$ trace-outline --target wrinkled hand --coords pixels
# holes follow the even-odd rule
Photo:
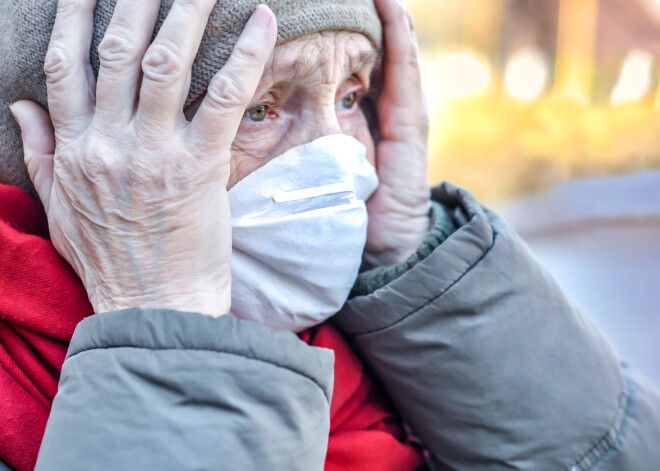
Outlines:
[[[190,81],[192,64],[215,0],[176,0],[155,41],[149,45],[161,2],[119,0],[111,23],[99,47],[100,69],[96,86],[88,59],[92,33],[94,0],[59,0],[55,25],[45,62],[50,116],[36,103],[21,101],[11,107],[22,130],[26,164],[46,211],[55,248],[71,264],[83,282],[96,313],[134,306],[182,309],[217,316],[229,312],[231,296],[230,282],[231,228],[227,188],[231,147],[242,116],[257,88],[264,67],[274,47],[277,27],[273,14],[267,7],[259,7],[246,27],[225,67],[213,78],[203,103],[191,123],[185,120],[183,108]]]
[[[409,12],[400,0],[374,0],[382,20],[385,45],[382,84],[377,109],[380,131],[380,140],[376,149],[376,162],[380,184],[377,191],[368,202],[369,222],[365,261],[372,267],[392,265],[404,261],[418,249],[428,235],[429,227],[430,193],[428,178],[428,113],[421,87],[421,79],[416,41]]]

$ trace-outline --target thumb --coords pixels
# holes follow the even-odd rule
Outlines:
[[[53,126],[48,112],[35,102],[24,100],[20,100],[9,107],[21,130],[25,162],[31,179],[47,212],[53,180],[53,167],[55,148],[55,139]]]

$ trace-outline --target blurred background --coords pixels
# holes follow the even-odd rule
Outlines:
[[[516,229],[574,299],[601,325],[625,360],[644,370],[660,386],[660,129],[660,0],[406,0],[414,19],[420,48],[423,80],[431,117],[430,162],[432,184],[447,180],[465,188],[505,217]]]

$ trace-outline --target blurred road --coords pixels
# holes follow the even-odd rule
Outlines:
[[[549,191],[493,206],[494,210],[512,224],[564,288],[597,322],[613,343],[623,359],[645,373],[660,387],[660,171],[651,171],[628,176],[583,180],[560,185]]]

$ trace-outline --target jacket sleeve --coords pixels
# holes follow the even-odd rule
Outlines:
[[[426,257],[401,275],[372,292],[353,297],[333,320],[351,337],[416,435],[420,438],[440,469],[471,470],[535,470],[650,471],[660,469],[660,393],[640,374],[622,364],[615,351],[590,318],[570,300],[507,224],[475,201],[467,192],[446,183],[433,190],[433,198],[451,213],[462,214],[463,224]]]
[[[310,471],[323,469],[329,433],[329,406],[332,392],[334,355],[332,351],[308,346],[292,333],[279,331],[228,316],[216,319],[198,314],[174,311],[130,309],[90,317],[80,323],[73,336],[39,454],[36,470],[247,470],[278,469]]]

